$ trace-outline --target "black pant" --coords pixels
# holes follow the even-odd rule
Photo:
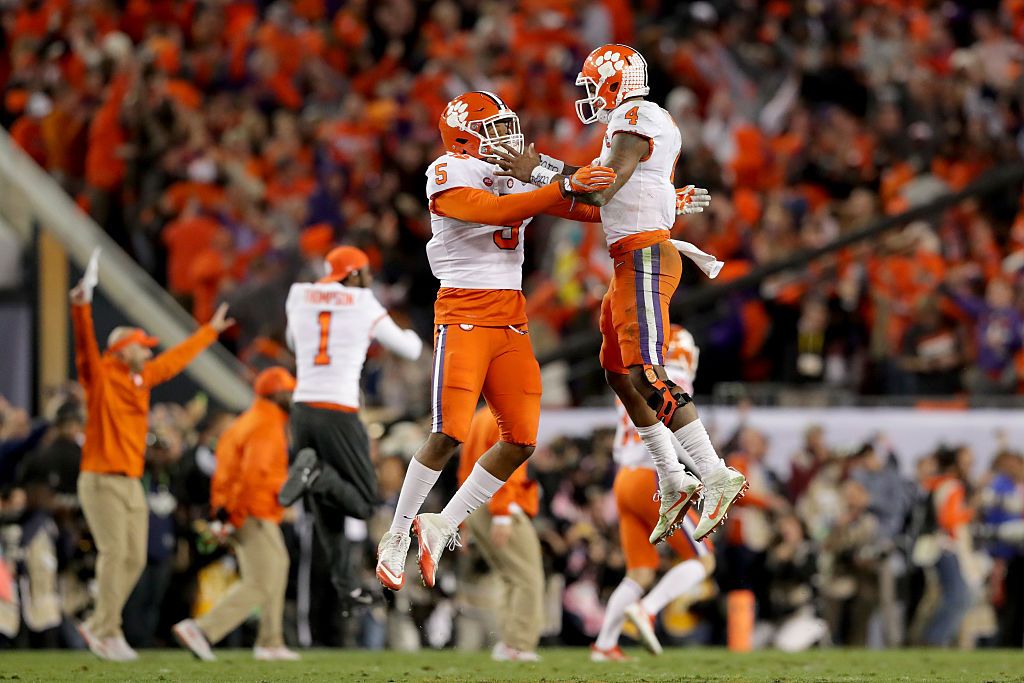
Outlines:
[[[340,597],[348,595],[355,587],[352,575],[349,543],[344,530],[345,517],[367,519],[372,515],[378,502],[376,473],[370,458],[369,440],[364,426],[356,414],[312,407],[298,402],[290,415],[295,451],[312,447],[322,467],[321,474],[306,497],[306,502],[314,517],[315,527],[330,564],[332,582]]]

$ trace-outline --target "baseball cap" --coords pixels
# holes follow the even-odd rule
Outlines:
[[[115,342],[109,344],[107,351],[114,354],[132,344],[137,343],[143,346],[151,348],[155,347],[159,344],[159,340],[146,334],[141,328],[128,328],[127,333],[122,336]]]
[[[352,273],[369,265],[368,255],[360,249],[350,246],[341,246],[333,248],[327,255],[326,264],[330,273],[318,282],[339,282],[345,279]]]
[[[259,373],[256,378],[254,384],[254,390],[257,395],[265,397],[281,392],[289,392],[294,391],[296,384],[296,380],[290,372],[282,367],[271,367]]]

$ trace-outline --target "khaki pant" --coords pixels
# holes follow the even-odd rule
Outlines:
[[[83,512],[97,547],[96,577],[97,589],[95,609],[87,625],[97,638],[122,636],[122,610],[145,567],[147,559],[148,511],[146,498],[140,480],[123,476],[82,472],[78,480],[78,494]]]
[[[249,517],[235,535],[234,546],[240,567],[241,578],[210,611],[196,621],[211,643],[216,643],[233,631],[257,608],[261,611],[256,647],[276,647],[284,645],[282,626],[284,603],[288,577],[289,557],[279,526],[275,522]]]
[[[491,516],[486,507],[480,507],[468,518],[467,523],[472,535],[472,541],[480,550],[485,560],[500,577],[506,588],[505,599],[499,611],[502,615],[501,639],[504,644],[517,650],[532,651],[536,649],[544,622],[543,600],[544,590],[544,574],[539,539],[530,519],[522,513],[512,515],[512,535],[507,544],[500,548],[494,546],[490,539]]]

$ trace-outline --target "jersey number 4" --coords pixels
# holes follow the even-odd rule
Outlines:
[[[521,223],[515,226],[508,227],[494,231],[493,236],[493,241],[498,248],[504,250],[513,250],[517,248],[520,242]]]
[[[630,124],[636,126],[638,122],[638,106],[635,106],[627,112],[624,117]]]
[[[318,314],[318,323],[320,332],[318,353],[314,359],[314,364],[318,366],[330,365],[331,359],[328,351],[329,345],[330,328],[332,316],[332,311],[323,311]]]

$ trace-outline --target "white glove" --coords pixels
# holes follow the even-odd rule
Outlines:
[[[694,185],[688,185],[684,187],[676,190],[676,215],[701,213],[711,204],[711,196],[707,189],[695,187]]]
[[[93,251],[84,273],[81,283],[83,290],[83,294],[87,302],[91,302],[93,297],[93,292],[98,283],[98,263],[101,252],[101,248],[97,247]]]

